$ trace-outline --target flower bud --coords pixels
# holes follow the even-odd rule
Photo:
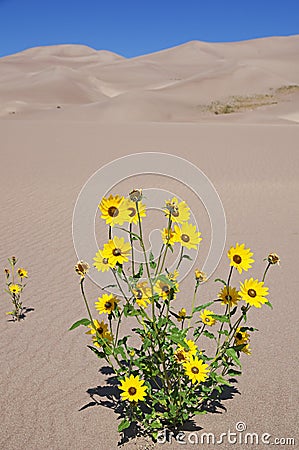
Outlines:
[[[133,189],[129,194],[130,200],[136,203],[142,200],[142,189]]]
[[[76,264],[74,268],[77,274],[84,278],[90,267],[88,263],[84,261],[81,260]]]
[[[275,265],[273,264],[278,264],[279,266],[280,260],[279,256],[275,253],[270,253],[267,258],[267,259],[269,263]]]

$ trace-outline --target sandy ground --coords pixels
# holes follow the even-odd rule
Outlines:
[[[210,432],[217,436],[234,429],[238,421],[246,423],[248,432],[269,433],[274,438],[296,437],[298,393],[297,358],[298,334],[296,324],[299,306],[296,298],[298,247],[298,174],[299,104],[297,94],[288,95],[276,105],[256,110],[222,116],[190,116],[191,94],[201,96],[200,101],[224,98],[228,95],[245,95],[264,92],[268,70],[273,74],[266,89],[299,84],[299,65],[293,58],[299,42],[296,37],[255,41],[244,44],[205,44],[205,57],[200,60],[207,73],[205,86],[201,93],[196,92],[197,82],[189,79],[203,76],[197,52],[204,44],[194,42],[172,50],[128,61],[108,53],[94,54],[93,50],[72,49],[72,56],[57,48],[62,68],[58,69],[57,96],[54,101],[52,55],[46,48],[43,61],[40,49],[3,59],[0,65],[6,65],[6,73],[1,69],[1,109],[24,105],[14,114],[3,114],[0,122],[1,142],[1,266],[6,266],[6,257],[16,254],[30,273],[30,280],[24,294],[24,303],[34,309],[23,322],[16,324],[7,321],[8,302],[4,294],[0,305],[1,339],[0,394],[2,411],[0,446],[8,450],[45,448],[53,450],[82,449],[92,446],[103,450],[118,448],[117,416],[112,410],[96,404],[89,394],[99,386],[104,386],[108,376],[100,371],[101,365],[86,346],[88,341],[82,330],[67,332],[71,323],[86,315],[79,291],[78,279],[73,270],[76,258],[72,240],[72,213],[78,193],[90,175],[104,164],[118,157],[142,151],[165,152],[183,157],[195,164],[212,180],[223,202],[228,222],[227,248],[238,240],[244,242],[254,250],[256,262],[252,275],[259,277],[264,267],[262,260],[271,250],[281,255],[282,265],[271,270],[268,279],[274,311],[264,307],[253,312],[251,322],[261,331],[252,338],[253,356],[243,358],[244,372],[237,386],[239,393],[222,402],[226,409],[222,414],[208,414],[196,419],[197,433]],[[106,87],[100,95],[109,96],[109,105],[95,107],[101,100],[94,96],[94,87],[84,83],[84,96],[74,81],[74,90],[67,93],[64,71],[68,68],[76,73],[75,64],[80,68],[80,84],[84,72],[89,73],[88,66],[106,65],[98,73]],[[175,72],[188,83],[176,80],[178,90],[172,94],[170,85],[163,88],[167,93],[166,110],[157,106],[157,98],[148,88],[156,76],[154,90]],[[252,75],[250,63],[228,80],[223,73],[237,59],[256,59],[256,65],[266,76],[258,78]],[[167,120],[171,102],[176,102],[187,102],[186,109],[177,107],[174,120]],[[212,281],[201,291],[203,300],[217,291]],[[146,449],[148,444],[141,440],[125,444],[127,449]],[[227,262],[225,256],[214,276],[227,274]],[[259,448],[263,445],[234,444],[233,449]],[[87,289],[91,300],[99,293],[91,283]],[[153,176],[144,183],[159,186],[164,184]],[[32,81],[46,71],[47,84]],[[215,97],[214,89],[220,79],[227,80],[223,85]],[[202,234],[209,235],[207,223],[203,218]],[[160,448],[181,448],[180,444],[171,443]],[[179,194],[185,195],[184,188],[173,185]],[[67,106],[57,111],[57,101]],[[122,71],[112,70],[113,64],[122,67]],[[188,280],[181,287],[190,291]],[[127,92],[113,98],[121,89]],[[227,442],[220,448],[232,448]],[[216,80],[213,85],[211,70]],[[184,448],[195,448],[189,444]]]

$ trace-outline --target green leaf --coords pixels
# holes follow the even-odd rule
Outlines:
[[[273,306],[270,301],[266,301],[268,302],[265,302],[265,306],[266,305],[272,309],[273,309]]]
[[[196,313],[194,312],[199,312],[204,309],[213,304],[214,302],[215,301],[210,301],[212,302],[209,302],[200,306],[197,307],[193,309],[192,314]]]
[[[227,284],[225,281],[219,278],[217,278],[213,281],[218,282],[220,282],[226,286]]]
[[[223,335],[221,334],[228,336],[229,336],[229,332],[226,330],[221,330],[223,331],[218,331],[218,334]]]
[[[243,373],[240,371],[238,371],[233,369],[229,369],[227,373],[228,373],[229,376],[239,376]]]
[[[69,329],[69,331],[73,330],[78,327],[82,325],[84,326],[88,326],[91,323],[89,319],[85,318],[82,319],[74,323]]]
[[[105,286],[101,289],[104,290],[105,290],[109,288],[115,288],[118,286],[115,284],[110,284]]]
[[[210,314],[211,317],[219,321],[220,322],[224,322],[228,323],[229,321],[229,317],[228,317],[225,315]]]
[[[127,357],[125,352],[123,348],[121,347],[123,346],[119,346],[115,348],[114,351],[116,355],[120,354],[124,360],[127,360]]]
[[[223,385],[230,386],[232,386],[231,383],[226,380],[226,379],[219,375],[216,375],[215,380],[219,383]]]
[[[139,266],[139,270],[138,273],[135,274],[133,278],[136,279],[140,279],[142,277],[143,271],[143,265],[142,262]]]
[[[192,261],[193,260],[189,255],[185,254],[183,256],[182,254],[182,259],[186,259]]]
[[[238,357],[237,358],[236,350],[235,352],[234,348],[229,348],[226,350],[226,354],[231,358],[232,358],[235,363],[240,367],[242,367],[241,363]]]
[[[253,332],[256,331],[260,331],[256,328],[250,327],[246,327],[246,326],[244,327],[240,327],[240,331],[242,332],[249,331]]]
[[[118,431],[120,432],[126,429],[130,426],[130,421],[127,419],[123,419],[121,423],[118,426]]]
[[[94,352],[98,357],[99,358],[105,358],[105,353],[102,351],[100,351],[94,347],[88,345],[88,348]]]
[[[154,256],[152,252],[150,252],[149,259],[151,269],[155,269],[157,266],[156,262],[154,260]]]
[[[203,334],[210,339],[216,339],[213,333],[211,333],[206,330],[205,331],[204,329]]]

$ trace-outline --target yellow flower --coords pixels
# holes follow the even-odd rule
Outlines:
[[[197,382],[203,382],[207,379],[209,370],[208,368],[208,364],[206,364],[201,360],[198,359],[198,357],[193,357],[191,356],[189,360],[185,363],[184,362],[185,371],[186,375],[191,379],[192,383],[193,384]]]
[[[278,264],[279,266],[280,260],[279,256],[275,253],[272,253],[268,255],[267,259],[270,264],[275,265],[273,264]]]
[[[165,245],[169,244],[172,245],[176,242],[176,236],[173,230],[172,229],[164,228],[165,229],[161,230],[161,234],[163,243]]]
[[[171,220],[174,222],[179,223],[183,223],[189,220],[190,214],[190,209],[184,201],[183,201],[179,203],[177,198],[175,196],[172,200],[168,201],[166,201],[166,209],[163,211],[165,212],[167,217],[171,216]]]
[[[130,377],[127,377],[123,380],[121,380],[121,386],[119,386],[119,389],[125,391],[121,393],[121,396],[123,400],[128,400],[132,402],[134,402],[143,401],[146,396],[146,394],[147,386],[144,386],[144,381],[139,379],[139,378],[138,374],[135,378],[131,373]]]
[[[127,220],[128,216],[125,207],[124,197],[110,195],[108,198],[103,198],[98,206],[102,214],[101,217],[105,220],[108,225],[112,226],[116,225],[121,225]]]
[[[23,278],[27,278],[28,276],[28,271],[23,268],[18,268],[17,272],[20,277]]]
[[[195,277],[196,281],[201,282],[205,282],[207,280],[207,276],[206,273],[203,272],[197,269],[195,271]]]
[[[178,316],[180,317],[177,318],[178,322],[181,322],[186,315],[186,310],[187,309],[183,308],[178,312]]]
[[[110,332],[108,330],[108,325],[103,322],[104,321],[99,322],[96,318],[93,322],[94,326],[90,325],[88,325],[88,329],[89,327],[90,329],[86,334],[96,335],[92,337],[93,341],[93,342],[97,347],[101,347],[101,346],[97,341],[97,337],[110,341],[113,339]]]
[[[112,240],[105,244],[102,253],[103,257],[108,259],[110,265],[113,267],[118,263],[121,264],[128,261],[128,257],[131,249],[131,245],[129,243],[125,243],[123,237],[121,238],[114,236]]]
[[[234,288],[230,286],[229,287],[225,286],[220,292],[218,295],[218,298],[222,299],[221,305],[228,305],[231,307],[235,306],[238,302],[240,299],[240,297],[238,291]]]
[[[264,282],[260,282],[251,278],[249,280],[245,280],[244,283],[240,283],[241,288],[239,294],[244,301],[252,306],[259,308],[261,307],[261,305],[267,302],[268,288],[264,286]]]
[[[132,290],[135,297],[136,302],[139,306],[144,308],[147,307],[150,302],[150,299],[152,295],[151,289],[148,285],[147,281],[143,281],[145,282],[140,282],[136,284],[136,288]]]
[[[240,245],[236,242],[236,247],[231,247],[229,251],[228,252],[228,257],[231,261],[230,265],[236,268],[241,275],[243,269],[244,270],[247,271],[251,266],[251,264],[255,261],[251,257],[253,254],[250,250],[245,248],[245,244]]]
[[[200,315],[200,317],[202,321],[205,325],[212,326],[216,323],[216,319],[210,316],[214,314],[214,312],[210,310],[204,309],[204,310]]]
[[[126,215],[126,221],[136,224],[138,223],[138,215],[136,207],[136,203],[135,203],[129,199],[125,199],[124,202],[124,212]],[[142,202],[138,202],[138,209],[141,222],[143,217],[146,217],[146,207]]]
[[[251,349],[249,343],[247,343],[241,350],[242,352],[248,355],[251,355]]]
[[[182,362],[183,360],[181,356],[182,354],[184,357],[184,361],[187,361],[191,356],[195,356],[197,352],[198,348],[194,341],[185,339],[186,340],[184,340],[188,347],[188,349],[185,349],[183,346],[179,345],[177,350],[175,353],[176,358],[178,362]]]
[[[88,263],[84,261],[81,260],[76,264],[74,268],[77,274],[81,276],[81,278],[84,278],[88,271],[90,267]]]
[[[241,331],[241,327],[238,327],[236,331],[234,336],[235,338],[236,345],[247,344],[250,339],[250,335],[245,331]]]
[[[167,281],[163,281],[158,279],[154,286],[154,292],[158,294],[161,298],[165,300],[168,299],[174,299],[176,296],[176,292],[180,291],[179,290],[178,287],[178,283],[172,280],[170,281],[169,279],[169,284]]]
[[[94,265],[99,272],[104,272],[108,271],[111,267],[115,267],[111,265],[110,266],[108,258],[104,257],[103,254],[103,250],[98,250],[95,257],[92,259],[95,261],[93,265]]]
[[[174,239],[178,242],[184,247],[188,249],[196,249],[202,238],[200,238],[201,233],[196,230],[196,226],[189,223],[183,223],[181,227],[181,229],[178,225],[174,225],[174,235],[175,233]]]
[[[119,300],[112,294],[104,294],[103,296],[98,298],[99,302],[95,302],[95,306],[96,308],[99,312],[99,314],[104,314],[102,313],[111,314],[116,308],[117,304]]]
[[[10,292],[14,294],[18,294],[21,290],[21,287],[17,284],[11,284],[9,287]]]

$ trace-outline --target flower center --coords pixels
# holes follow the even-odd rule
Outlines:
[[[253,298],[256,297],[257,294],[255,290],[253,289],[249,289],[248,291],[248,295]]]
[[[190,241],[190,237],[186,234],[182,234],[181,236],[181,240],[185,242],[189,242]]]
[[[233,256],[233,260],[236,264],[240,264],[242,261],[242,260],[241,256],[237,255],[235,255]]]
[[[206,322],[210,322],[210,318],[208,317],[206,317],[205,320]]]
[[[170,290],[169,291],[169,286],[165,285],[162,287],[162,291],[166,293],[167,294],[168,294]]]
[[[102,263],[104,264],[108,264],[108,258],[103,258]]]
[[[104,306],[105,306],[106,309],[108,309],[112,307],[112,303],[108,301],[109,302],[106,302]]]
[[[128,389],[128,393],[132,396],[135,395],[137,391],[135,387],[131,387]]]
[[[103,334],[103,330],[104,331],[102,327],[98,328],[97,327],[97,331],[100,335]]]
[[[242,335],[239,331],[236,335],[237,340],[242,340]]]
[[[179,210],[178,208],[174,206],[172,209],[171,213],[174,217],[178,217],[179,215]]]
[[[128,208],[129,212],[130,211],[129,215],[130,217],[134,217],[136,214],[136,209],[132,207]]]
[[[177,359],[180,361],[185,360],[185,357],[183,353],[181,352],[180,351],[177,355]]]
[[[192,366],[191,371],[193,374],[198,374],[199,373],[199,369],[197,367],[193,367]]]
[[[114,248],[112,252],[114,256],[120,256],[121,254],[121,249],[118,248]]]
[[[109,206],[108,212],[109,216],[114,217],[118,216],[119,212],[118,208],[114,207],[116,206],[111,206],[110,208]]]
[[[142,291],[139,289],[136,291],[136,297],[138,300],[142,299],[143,295]]]
[[[232,300],[232,297],[230,295],[226,295],[225,299],[228,301]]]

